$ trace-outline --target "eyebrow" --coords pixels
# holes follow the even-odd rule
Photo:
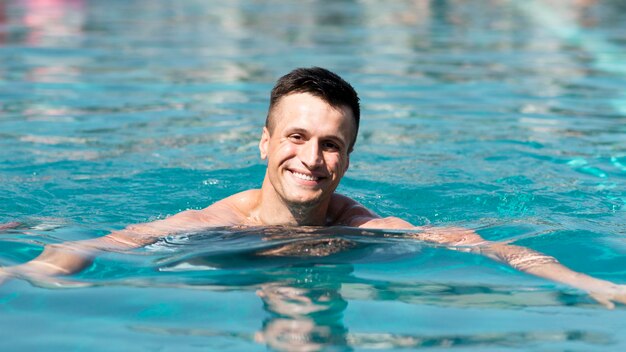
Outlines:
[[[300,133],[298,134],[308,135],[309,133],[306,129],[299,127],[291,127],[293,128],[288,128],[284,130],[285,134]],[[322,136],[321,140],[322,139],[329,139],[337,142],[342,145],[341,146],[341,147],[345,147],[347,146],[347,142],[342,139],[339,135],[332,135],[330,136]]]

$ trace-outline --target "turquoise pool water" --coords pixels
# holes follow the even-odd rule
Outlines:
[[[0,223],[21,222],[20,228],[0,230],[0,266],[17,264],[35,257],[46,244],[96,237],[129,224],[162,218],[185,209],[199,209],[238,191],[259,187],[265,169],[256,147],[274,80],[294,67],[318,65],[340,73],[357,88],[362,98],[363,122],[350,170],[339,189],[382,215],[396,215],[418,224],[453,225],[475,229],[487,239],[512,242],[548,253],[575,270],[626,285],[626,8],[622,1],[392,1],[166,1],[0,0]],[[86,271],[65,278],[73,288],[44,288],[19,279],[0,285],[0,348],[4,351],[64,350],[73,351],[149,350],[173,351],[338,350],[448,349],[475,350],[625,350],[626,309],[606,310],[577,290],[532,277],[485,258],[399,238],[385,238],[383,232],[361,233],[350,228],[217,230],[171,237],[141,250],[103,254]],[[262,256],[263,251],[285,244],[306,246],[324,239],[351,247],[323,258]]]

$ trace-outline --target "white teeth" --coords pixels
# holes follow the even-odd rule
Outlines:
[[[301,179],[311,181],[316,181],[320,178],[312,176],[311,176],[296,172],[292,172],[294,176],[295,176]]]

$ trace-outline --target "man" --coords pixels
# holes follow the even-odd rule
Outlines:
[[[260,156],[267,161],[267,170],[261,189],[248,190],[226,198],[202,210],[188,210],[162,220],[144,224],[133,225],[100,238],[47,246],[41,255],[28,263],[2,269],[0,276],[42,277],[74,273],[89,265],[95,251],[136,248],[147,245],[166,235],[225,226],[325,226],[339,225],[364,228],[409,230],[407,237],[483,254],[525,272],[585,290],[595,299],[609,308],[615,307],[613,302],[626,303],[626,287],[575,272],[563,266],[554,258],[523,247],[486,241],[473,231],[456,228],[438,228],[416,227],[406,221],[393,217],[381,218],[352,199],[334,192],[349,166],[349,160],[357,135],[360,116],[359,99],[353,88],[336,74],[321,68],[301,68],[293,71],[279,79],[271,94],[269,111],[259,144]]]

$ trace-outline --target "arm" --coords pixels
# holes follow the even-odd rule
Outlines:
[[[618,285],[608,281],[598,279],[582,273],[576,272],[562,265],[555,258],[525,247],[487,241],[472,230],[457,228],[446,228],[416,227],[400,218],[380,218],[373,214],[361,212],[351,219],[350,226],[365,228],[418,230],[418,232],[409,236],[420,240],[439,244],[484,255],[500,262],[507,264],[516,269],[533,275],[564,284],[586,291],[594,299],[611,310],[615,306],[614,302],[626,303],[626,285]]]
[[[57,244],[47,245],[39,256],[29,262],[16,266],[0,268],[0,284],[10,276],[40,278],[57,275],[67,275],[78,272],[90,265],[98,251],[119,251],[142,247],[155,242],[160,238],[171,234],[189,231],[199,230],[210,227],[221,226],[227,226],[222,220],[213,214],[217,214],[226,205],[216,204],[200,211],[194,210],[185,211],[164,219],[148,223],[132,225],[122,230],[115,231],[103,237],[79,241],[68,242]]]

